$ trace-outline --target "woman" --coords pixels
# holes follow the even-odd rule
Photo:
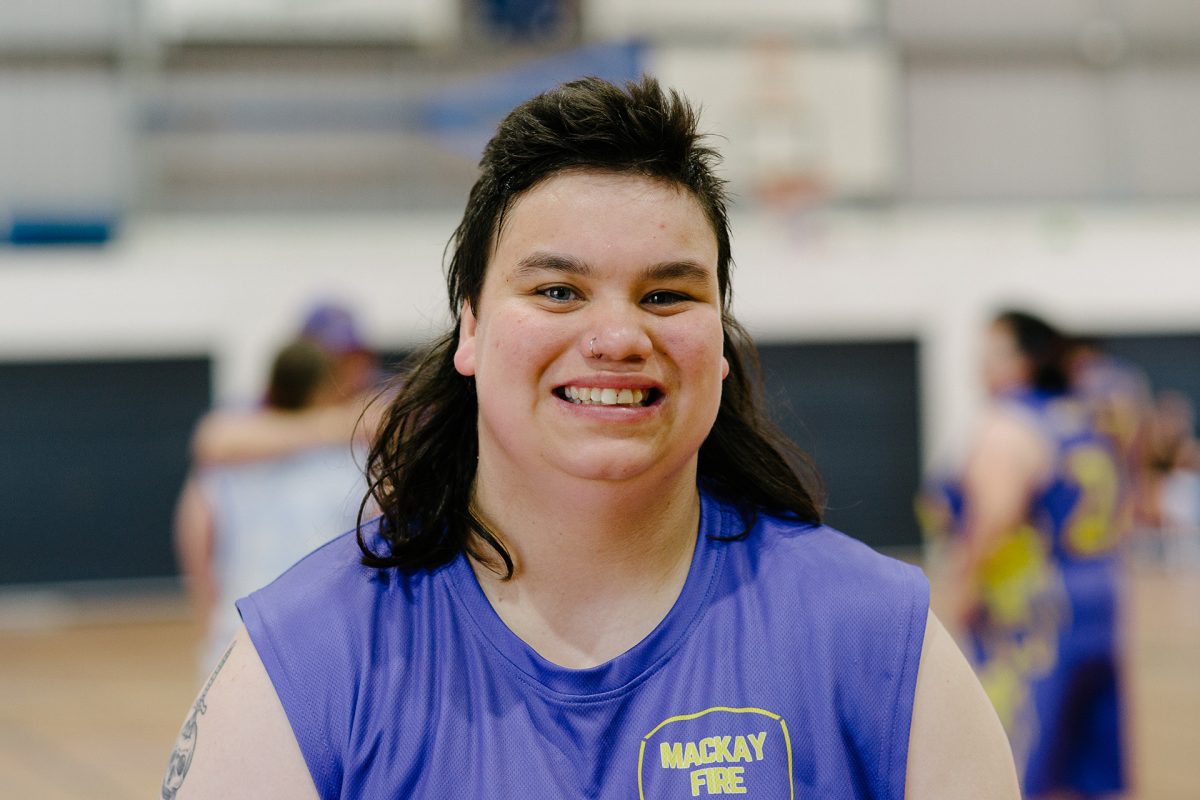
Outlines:
[[[920,573],[821,526],[814,494],[785,456],[784,440],[767,427],[751,379],[754,351],[730,313],[730,246],[723,191],[689,105],[648,78],[623,89],[587,78],[534,98],[510,113],[487,148],[453,246],[447,286],[455,325],[407,375],[372,452],[369,467],[382,518],[322,549],[240,606],[245,626],[190,716],[165,788],[182,796],[433,797],[657,797],[744,794],[761,797],[1016,797],[1015,777],[1000,727],[970,669],[928,609],[928,587]],[[246,764],[246,747],[269,751]]]
[[[359,465],[365,448],[352,447],[347,437],[337,444],[311,445],[293,452],[241,463],[209,464],[197,469],[185,483],[175,516],[175,541],[187,586],[206,633],[200,656],[201,675],[208,675],[241,625],[234,601],[271,581],[306,554],[352,524],[366,485]],[[300,415],[329,411],[345,402],[336,383],[336,362],[324,347],[301,337],[281,348],[273,359],[263,406],[250,413],[266,425],[295,423]]]
[[[1071,391],[1068,374],[1069,341],[1044,321],[1021,311],[998,314],[989,329],[984,359],[985,378],[993,401],[981,425],[960,483],[941,487],[949,524],[949,572],[944,605],[951,628],[965,631],[981,678],[1009,734],[1027,798],[1113,796],[1124,789],[1117,654],[1117,545],[1121,481],[1113,442],[1098,431],[1088,405]]]

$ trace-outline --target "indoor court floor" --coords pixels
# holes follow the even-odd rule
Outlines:
[[[25,800],[115,800],[156,797],[167,756],[199,685],[194,656],[197,631],[178,599],[145,602],[44,611],[35,603],[7,605],[0,614],[0,796]],[[1170,572],[1141,566],[1131,573],[1130,708],[1138,800],[1195,800],[1200,797],[1200,569]]]

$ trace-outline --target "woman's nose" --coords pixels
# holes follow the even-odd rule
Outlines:
[[[652,351],[652,343],[648,333],[634,314],[622,313],[620,314],[608,314],[597,318],[596,323],[585,332],[580,342],[581,353],[588,359],[605,362],[643,361],[649,357]]]

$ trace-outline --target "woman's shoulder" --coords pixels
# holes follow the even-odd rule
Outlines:
[[[929,583],[920,567],[881,553],[865,543],[826,525],[807,524],[766,514],[758,520],[741,555],[734,558],[745,563],[744,576],[751,579],[764,603],[792,609],[791,615],[812,632],[823,631],[838,638],[850,630],[862,631],[869,637],[874,632],[893,637],[906,630],[918,643],[929,604]]]
[[[436,593],[442,569],[409,571],[394,568],[380,569],[363,564],[359,538],[374,552],[385,552],[377,518],[337,537],[308,554],[271,583],[236,602],[241,618],[273,677],[306,662],[321,663],[352,672],[360,666],[352,662],[371,647],[382,646],[395,637],[404,638],[415,624],[424,604]]]
[[[779,663],[793,664],[803,675],[805,703],[812,703],[814,716],[834,707],[836,719],[858,736],[854,748],[863,762],[877,765],[873,780],[879,781],[880,792],[901,796],[912,705],[929,611],[929,585],[920,567],[886,555],[832,527],[766,515],[761,517],[741,548],[729,547],[732,557],[739,586],[730,595],[738,597],[737,610],[742,618],[755,616],[774,621],[763,628],[766,639],[759,651],[772,653]]]
[[[923,582],[923,575],[919,568],[880,553],[867,544],[824,523],[804,520],[791,514],[763,509],[748,509],[705,491],[702,495],[706,506],[706,519],[717,539],[728,541],[745,541],[746,547],[734,548],[735,558],[746,559],[748,569],[784,574],[786,578],[802,579],[805,584],[834,583],[848,579]]]
[[[363,565],[357,531],[351,531],[316,549],[268,585],[237,602],[247,632],[289,720],[300,747],[319,786],[338,786],[344,765],[338,744],[349,740],[356,714],[363,714],[364,687],[374,686],[372,676],[405,674],[404,663],[412,658],[412,632],[421,624],[418,618],[437,589],[439,570],[407,572],[396,569],[379,569]],[[363,525],[361,535],[368,546],[380,546],[377,520]]]
[[[809,580],[837,583],[850,579],[872,581],[911,581],[922,574],[919,567],[878,551],[864,542],[828,525],[809,523],[765,513],[756,526],[761,537],[764,550],[773,552],[772,562],[781,567],[804,573]]]
[[[360,540],[373,552],[386,552],[386,543],[380,535],[380,519],[376,518],[329,541],[302,558],[268,585],[238,601],[238,607],[249,627],[248,612],[265,617],[272,625],[289,624],[305,627],[328,616],[352,627],[356,619],[366,620],[387,607],[405,604],[432,575],[429,571],[406,572],[398,569],[380,569],[364,565]],[[387,608],[388,613],[396,612],[396,608]]]
[[[281,602],[286,604],[319,605],[318,596],[326,593],[335,594],[356,583],[358,578],[365,577],[366,573],[360,562],[361,558],[356,530],[351,530],[335,537],[308,553],[271,582],[248,597],[262,601]],[[363,536],[371,536],[377,523],[369,522],[363,524]]]

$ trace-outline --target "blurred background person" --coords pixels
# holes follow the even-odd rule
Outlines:
[[[961,477],[935,482],[920,505],[925,525],[932,528],[945,561],[940,583],[939,609],[965,639],[979,675],[1010,735],[1027,798],[1119,796],[1127,787],[1119,660],[1117,552],[1122,473],[1114,443],[1097,427],[1092,407],[1070,385],[1068,339],[1043,320],[1018,310],[996,315],[987,335],[982,369],[991,401],[972,440]]]
[[[328,388],[331,402],[315,404],[297,413],[283,415],[272,413],[270,403],[258,408],[215,411],[205,416],[197,426],[192,443],[192,455],[195,463],[200,466],[278,457],[316,446],[341,444],[353,439],[363,444],[368,439],[375,422],[374,412],[369,412],[371,396],[381,382],[379,359],[364,341],[353,313],[343,305],[321,302],[307,313],[298,337],[321,349],[329,360]]]
[[[1163,391],[1157,397],[1149,420],[1145,453],[1147,524],[1156,537],[1157,556],[1166,569],[1177,570],[1195,566],[1200,560],[1200,447],[1194,434],[1194,408],[1189,398],[1179,392]]]
[[[1068,361],[1070,382],[1075,392],[1089,408],[1097,431],[1108,438],[1113,445],[1121,475],[1122,490],[1118,519],[1121,536],[1128,536],[1141,528],[1145,521],[1146,440],[1153,407],[1153,398],[1149,378],[1138,365],[1105,351],[1101,343],[1093,337],[1075,337],[1071,345]]]
[[[185,484],[178,505],[175,536],[179,560],[193,604],[205,627],[200,670],[209,671],[240,622],[233,601],[272,581],[299,558],[334,537],[354,527],[366,486],[360,462],[361,448],[353,448],[345,434],[337,440],[293,447],[285,454],[225,464],[207,464],[197,469]],[[263,425],[294,423],[297,416],[335,407],[346,401],[337,380],[337,363],[327,350],[309,339],[299,339],[280,349],[272,364],[264,407],[258,414]]]

